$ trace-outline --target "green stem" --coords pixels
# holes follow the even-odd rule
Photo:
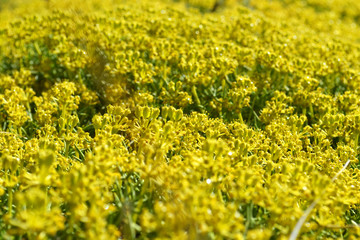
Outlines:
[[[69,153],[69,149],[70,145],[65,139],[65,154],[64,152],[66,158],[67,156],[68,158]]]
[[[253,223],[253,217],[252,213],[253,209],[253,204],[251,201],[251,203],[247,205],[247,210],[246,208],[247,214],[246,212],[247,217],[246,222],[244,234],[244,239],[246,239],[248,230],[252,227]]]
[[[203,113],[204,111],[203,106],[202,108],[201,103],[196,90],[196,86],[194,85],[193,85],[191,91],[194,98],[196,105],[201,109],[199,110]]]
[[[238,115],[240,123],[243,124],[244,123],[243,118],[241,113],[241,111]]]
[[[303,115],[307,116],[306,115],[307,111],[305,106],[304,108],[303,106],[302,111]]]
[[[311,103],[309,107],[310,115],[313,119],[314,117],[313,105]]]
[[[226,94],[226,85],[227,81],[226,81],[228,77],[226,76],[228,75],[225,75],[222,80],[222,98],[225,98]]]

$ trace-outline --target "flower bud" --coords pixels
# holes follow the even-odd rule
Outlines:
[[[139,106],[136,106],[135,111],[135,115],[139,120],[142,116],[143,118],[143,107]]]
[[[92,120],[93,122],[94,127],[95,129],[99,129],[102,128],[102,117],[98,115],[95,115]]]
[[[151,114],[151,118],[154,119],[155,119],[159,116],[160,112],[161,111],[157,108],[154,108]]]
[[[213,130],[209,129],[208,128],[205,132],[207,138],[212,138],[214,134]]]
[[[162,108],[162,118],[165,119],[168,117],[169,107],[165,106],[163,107]]]
[[[147,106],[146,105],[143,109],[143,115],[144,119],[146,119],[150,118],[151,113],[151,109]]]
[[[170,107],[168,113],[168,117],[172,120],[174,120],[173,115],[174,117],[175,108],[174,107]]]
[[[168,134],[172,129],[173,127],[172,126],[173,122],[170,121],[166,123],[164,127],[164,134]]]
[[[180,121],[183,116],[183,113],[181,109],[177,109],[176,111],[175,109],[174,120],[176,121]]]

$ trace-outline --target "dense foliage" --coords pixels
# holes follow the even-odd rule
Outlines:
[[[0,140],[0,239],[287,239],[306,210],[312,210],[301,228],[300,239],[360,238],[360,173],[359,152],[360,116],[360,2],[347,0],[325,0],[163,1],[95,1],[8,0],[0,2]]]

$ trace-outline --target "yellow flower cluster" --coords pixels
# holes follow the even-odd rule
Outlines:
[[[301,239],[360,239],[360,165],[359,161],[360,113],[360,91],[359,2],[349,0],[256,0],[248,1],[166,0],[140,1],[92,0],[88,1],[14,0],[0,3],[0,70],[0,239],[288,239],[299,225]],[[310,208],[309,216],[299,224]],[[39,13],[33,15],[34,6]]]

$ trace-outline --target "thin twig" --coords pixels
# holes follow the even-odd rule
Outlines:
[[[308,216],[309,216],[311,212],[320,201],[321,199],[321,197],[325,191],[325,189],[324,189],[318,198],[313,201],[310,206],[306,209],[304,213],[298,221],[293,230],[290,236],[289,240],[296,240],[299,233]],[[350,160],[348,160],[343,167],[331,180],[331,182],[334,182],[341,173],[346,169],[350,162]]]

